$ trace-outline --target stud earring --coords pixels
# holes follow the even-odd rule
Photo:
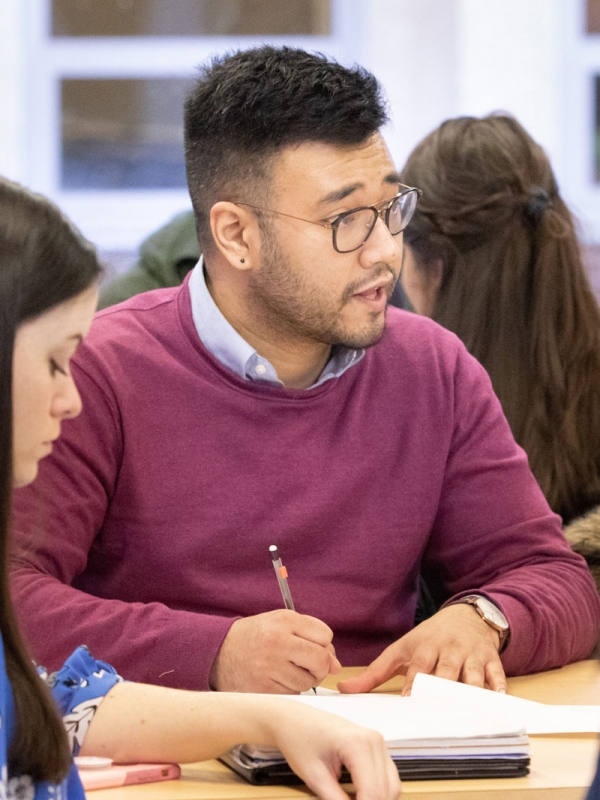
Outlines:
[[[245,263],[245,259],[243,258],[241,258],[240,261],[241,263]]]

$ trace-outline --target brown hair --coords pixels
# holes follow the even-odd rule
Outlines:
[[[6,665],[15,703],[15,730],[8,752],[9,776],[28,775],[36,782],[44,780],[58,782],[67,775],[71,762],[66,732],[49,693],[37,674],[19,635],[9,591],[7,569],[12,478],[12,370],[14,341],[19,325],[80,294],[97,281],[101,268],[93,249],[48,200],[0,177],[0,630]]]
[[[567,521],[600,503],[600,312],[584,270],[571,214],[560,196],[546,153],[513,117],[498,114],[482,118],[464,117],[446,121],[415,148],[401,173],[402,182],[420,187],[424,192],[404,239],[414,254],[418,269],[428,270],[436,259],[443,263],[443,275],[432,317],[457,334],[488,372],[517,442],[526,450],[532,470],[553,509]]]

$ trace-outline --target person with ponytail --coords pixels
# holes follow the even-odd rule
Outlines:
[[[487,371],[515,437],[528,455],[530,466],[552,509],[563,518],[567,539],[589,562],[600,585],[600,492],[600,312],[582,262],[574,221],[560,194],[548,157],[515,118],[505,114],[494,114],[483,118],[465,117],[447,120],[415,147],[401,173],[401,179],[424,190],[404,240],[403,287],[416,312],[429,316],[456,334]],[[577,519],[591,512],[585,521]]]
[[[381,735],[336,717],[283,699],[238,694],[189,692],[123,681],[109,665],[95,659],[84,646],[77,649],[61,670],[50,676],[36,672],[16,625],[8,587],[7,570],[12,489],[30,484],[36,478],[39,461],[52,450],[52,443],[59,435],[62,420],[78,415],[82,404],[70,371],[70,360],[89,329],[98,297],[99,263],[93,249],[48,200],[0,177],[0,794],[1,798],[25,800],[84,800],[84,792],[72,760],[72,754],[106,756],[122,762],[189,762],[215,757],[239,742],[248,741],[279,747],[292,767],[319,796],[331,800],[347,798],[337,781],[343,764],[350,770],[360,798],[391,800],[399,795],[399,778]]]

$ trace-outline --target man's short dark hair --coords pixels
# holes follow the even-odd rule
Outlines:
[[[387,121],[387,113],[380,86],[372,74],[360,67],[347,68],[324,56],[289,47],[261,47],[217,57],[201,70],[197,81],[185,102],[185,149],[188,184],[194,208],[201,249],[206,250],[212,243],[209,222],[210,207],[219,200],[251,199],[255,202],[266,189],[270,159],[285,147],[309,141],[344,146],[358,145],[364,142]]]

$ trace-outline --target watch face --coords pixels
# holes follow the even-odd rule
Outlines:
[[[508,623],[505,617],[499,609],[485,597],[477,597],[477,605],[487,618],[497,626],[501,630],[505,630],[509,628]]]

